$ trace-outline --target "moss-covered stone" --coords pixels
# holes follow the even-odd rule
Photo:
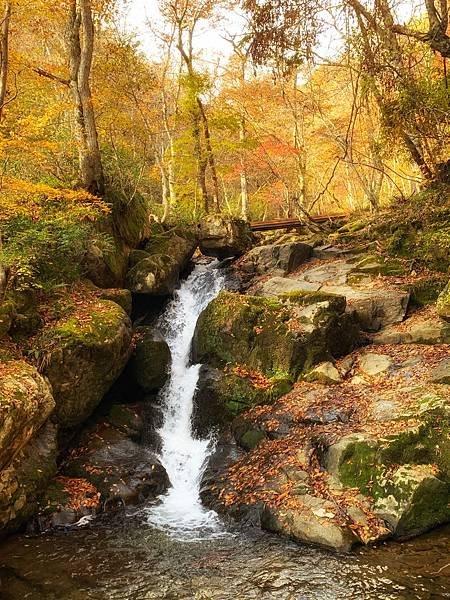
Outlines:
[[[100,291],[99,297],[104,300],[108,300],[114,302],[123,308],[123,309],[130,317],[132,310],[132,299],[131,292],[126,289],[117,289],[105,289]]]
[[[129,269],[131,269],[137,265],[140,261],[150,257],[151,255],[150,253],[145,251],[146,250],[135,249],[130,252],[129,257]]]
[[[11,301],[4,301],[0,303],[0,339],[5,336],[6,336],[10,329],[13,322],[13,318],[15,313],[15,304]]]
[[[52,328],[46,329],[36,341],[36,346],[43,357],[43,372],[51,382],[56,403],[55,415],[62,427],[73,427],[83,422],[92,412],[125,366],[131,350],[131,322],[123,309],[115,303],[104,300],[95,300],[81,308],[73,307],[72,311]]]
[[[142,327],[137,329],[137,339],[135,348],[130,362],[129,369],[130,375],[144,392],[149,393],[159,390],[167,380],[171,358],[170,350],[162,335],[150,328]]]
[[[357,337],[357,330],[348,315],[337,314],[328,302],[318,302],[305,308],[293,306],[274,298],[245,296],[223,291],[207,308],[200,316],[194,338],[193,352],[196,362],[206,362],[215,366],[222,366],[226,364],[241,364],[261,372],[268,377],[285,377],[294,381],[305,370],[320,362],[328,360],[333,356],[338,356],[352,349]]]
[[[180,266],[174,258],[168,255],[158,255],[143,259],[127,272],[126,285],[129,290],[134,293],[163,296],[172,294],[177,285],[180,272]]]
[[[441,293],[438,298],[436,305],[438,315],[446,320],[450,320],[450,283],[448,283],[444,290]]]
[[[200,245],[200,249],[202,254],[223,259],[228,257],[239,256],[251,248],[253,236],[248,223],[246,221],[221,215],[210,215],[199,225]]]
[[[161,228],[161,231],[154,233],[150,238],[145,247],[145,251],[151,255],[163,255],[170,256],[179,265],[179,269],[182,270],[193,256],[198,244],[196,234],[193,230],[180,228],[172,228],[168,230]]]
[[[410,300],[413,305],[417,307],[423,307],[436,302],[445,285],[445,280],[441,277],[436,276],[419,279],[405,288],[410,292]]]
[[[57,451],[56,426],[48,421],[41,429],[35,438],[30,441],[1,472],[0,483],[0,535],[17,530],[22,525],[36,512],[39,498],[44,492],[51,478],[55,475],[57,468],[56,461]]]
[[[13,458],[29,441],[36,434],[52,412],[55,405],[48,382],[40,375],[34,367],[22,361],[11,361],[5,364],[0,363],[0,469],[8,465]]]

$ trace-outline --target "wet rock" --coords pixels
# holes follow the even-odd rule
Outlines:
[[[307,494],[299,498],[299,509],[282,510],[267,508],[264,512],[262,518],[262,524],[265,529],[290,537],[298,541],[328,548],[338,551],[349,551],[358,541],[351,529],[342,527],[334,522],[336,506],[331,502]]]
[[[316,382],[330,385],[342,382],[341,376],[339,372],[332,362],[325,362],[321,363],[315,367],[305,375],[305,380],[311,382],[317,381]]]
[[[391,357],[386,355],[382,355],[373,353],[367,353],[360,357],[358,368],[361,372],[366,375],[373,376],[378,376],[382,374],[387,372],[393,365],[393,361]]]
[[[152,328],[148,327],[140,327],[136,329],[137,335],[135,348],[133,352],[127,372],[144,392],[149,393],[154,392],[162,388],[167,380],[171,361],[171,355],[169,347],[161,334]]]
[[[2,469],[0,480],[0,533],[5,534],[16,530],[21,526],[36,512],[38,500],[48,486],[50,479],[56,474],[57,441],[56,436],[57,432],[55,424],[47,422],[27,445],[17,453],[11,462]]]
[[[70,313],[49,330],[45,331],[36,341],[36,346],[44,348],[50,336],[52,340],[51,350],[47,352],[43,373],[51,383],[56,404],[55,417],[63,428],[69,428],[81,424],[93,411],[119,375],[127,362],[131,349],[131,322],[123,309],[115,303],[104,300],[94,300],[79,308],[75,306]]]
[[[294,271],[312,255],[312,246],[302,243],[285,243],[287,244],[259,246],[251,250],[246,256],[240,266],[241,269],[250,271],[257,274],[264,274],[271,273],[282,277]]]
[[[201,223],[199,232],[200,240],[200,250],[203,255],[215,257],[222,259],[229,257],[239,256],[245,253],[251,247],[253,238],[250,228],[247,222],[242,220],[226,217],[219,215],[210,215]]]

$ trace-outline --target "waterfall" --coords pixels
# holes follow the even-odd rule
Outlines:
[[[200,365],[190,365],[190,353],[194,332],[199,315],[216,296],[224,286],[224,278],[215,263],[197,265],[190,276],[183,282],[160,320],[160,328],[171,350],[172,362],[168,381],[160,393],[160,399],[163,411],[163,425],[158,431],[161,441],[161,449],[159,458],[166,470],[171,483],[171,489],[160,499],[160,503],[148,510],[148,523],[180,539],[196,539],[205,535],[212,535],[219,529],[219,522],[215,512],[204,509],[200,499],[200,484],[209,457],[214,449],[213,438],[199,439],[194,436],[192,425],[193,401],[199,377]]]

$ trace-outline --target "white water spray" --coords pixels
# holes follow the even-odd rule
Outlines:
[[[168,382],[160,393],[164,416],[163,425],[158,431],[162,446],[159,458],[166,470],[172,486],[159,504],[148,510],[148,522],[158,528],[167,531],[171,536],[181,539],[197,539],[206,535],[212,536],[220,530],[217,514],[203,507],[200,498],[200,484],[208,459],[214,448],[214,444],[211,438],[199,439],[194,436],[192,426],[193,401],[199,377],[200,365],[190,365],[190,353],[193,336],[199,315],[216,296],[224,286],[224,276],[212,265],[197,265],[191,275],[182,284],[160,321],[161,330],[170,348],[172,356],[172,364]]]

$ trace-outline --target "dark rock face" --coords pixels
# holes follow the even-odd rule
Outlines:
[[[60,425],[64,428],[74,427],[84,422],[98,405],[103,397],[120,374],[130,356],[132,331],[129,318],[120,306],[110,301],[100,300],[90,306],[88,321],[75,311],[66,319],[58,323],[52,331],[54,343],[46,361],[44,372],[51,383],[56,404],[55,415]]]
[[[105,511],[115,511],[129,505],[137,505],[149,498],[155,498],[166,491],[170,484],[165,470],[152,452],[139,443],[143,426],[140,406],[126,406],[114,405],[106,419],[91,427],[84,432],[77,447],[72,450],[59,475],[50,485],[40,503],[39,513],[35,521],[38,529],[42,530],[57,526],[70,525],[78,521],[81,517]],[[75,498],[71,497],[72,488],[80,491]]]
[[[163,387],[167,379],[170,366],[171,358],[170,349],[160,333],[150,327],[139,327],[136,331],[138,335],[135,348],[128,367],[127,372],[142,390],[146,393],[151,393],[156,391]]]
[[[201,224],[199,229],[200,245],[200,250],[204,255],[218,258],[222,260],[229,257],[239,256],[251,248],[252,240],[252,234],[249,226],[247,222],[242,220],[224,217],[219,215],[209,215]]]
[[[244,271],[249,271],[260,275],[270,273],[277,276],[284,276],[291,273],[312,256],[313,248],[309,244],[300,243],[289,243],[277,245],[258,246],[249,252],[244,258],[240,266]]]

